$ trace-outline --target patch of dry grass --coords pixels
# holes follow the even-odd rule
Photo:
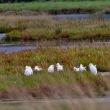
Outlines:
[[[22,103],[18,103],[14,104],[15,103],[7,104],[9,103],[1,104],[0,103],[0,108],[4,110],[8,109],[9,110],[13,110],[17,109],[22,110],[46,110],[44,109],[51,110],[75,110],[73,109],[78,110],[83,110],[81,109],[88,110],[109,110],[110,106],[109,107],[109,103],[99,103],[93,98],[83,98],[79,99],[69,99],[59,100],[61,101],[57,100],[51,100],[45,99],[40,101],[40,100],[29,99],[25,100],[29,102]]]

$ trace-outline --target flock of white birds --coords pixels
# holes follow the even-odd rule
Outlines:
[[[38,71],[38,72],[43,70],[41,67],[37,66],[35,66],[34,70],[30,67],[32,66],[26,66],[24,72],[25,77],[26,76],[30,76],[33,75],[33,71]],[[96,75],[97,73],[97,68],[95,64],[94,66],[91,62],[88,66],[89,66],[89,69],[92,74]],[[86,71],[86,67],[84,67],[81,63],[79,67],[73,67],[73,71],[77,72],[81,72]],[[50,65],[48,68],[48,72],[51,73],[53,73],[55,70],[55,65]],[[56,66],[56,70],[59,71],[63,71],[63,65],[62,65],[59,63],[57,63]]]

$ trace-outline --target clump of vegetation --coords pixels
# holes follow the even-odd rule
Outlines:
[[[40,29],[36,30],[38,29],[27,29],[23,31],[15,31],[17,30],[13,31],[12,31],[8,33],[6,38],[4,39],[7,41],[33,41],[44,40],[48,40],[54,38],[55,34],[54,35],[54,31],[50,30],[46,30]]]

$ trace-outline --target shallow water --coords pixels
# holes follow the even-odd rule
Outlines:
[[[37,48],[34,46],[20,46],[16,45],[14,46],[0,46],[0,52],[8,53],[19,52],[17,51],[29,50]]]
[[[110,19],[110,14],[61,14],[57,15],[49,15],[54,19],[92,19],[96,18],[101,19]]]
[[[106,48],[110,47],[110,42],[92,42],[94,43],[86,42],[73,42],[75,43],[71,42],[72,43],[68,42],[63,43],[58,45],[50,45],[52,46],[48,45],[50,46],[46,45],[42,45],[42,47],[40,44],[40,47],[38,43],[38,45],[33,44],[32,46],[32,44],[28,45],[22,45],[8,44],[0,44],[0,52],[8,53],[19,52],[17,51],[31,50],[41,48],[56,48],[61,49],[76,48],[99,48],[108,47]]]

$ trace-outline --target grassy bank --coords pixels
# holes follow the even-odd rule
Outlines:
[[[39,49],[35,51],[28,51],[20,52],[13,54],[8,54],[10,55],[4,54],[0,54],[0,90],[2,91],[6,90],[6,93],[1,93],[0,97],[9,97],[13,96],[13,93],[17,98],[17,94],[20,93],[36,96],[43,96],[43,94],[47,96],[53,96],[53,92],[61,96],[64,95],[64,97],[67,93],[66,90],[68,90],[69,94],[74,94],[77,96],[81,95],[77,91],[77,89],[83,92],[80,93],[84,95],[92,95],[91,91],[96,94],[104,94],[105,91],[108,90],[109,86],[109,77],[103,77],[103,79],[100,75],[96,76],[91,75],[89,72],[79,73],[77,73],[73,72],[73,66],[77,66],[81,63],[85,65],[86,66],[91,62],[92,62],[97,65],[98,71],[102,71],[103,70],[108,71],[110,70],[109,65],[110,65],[109,60],[110,54],[110,48],[104,48],[100,49],[95,49],[46,49]],[[34,72],[34,75],[29,77],[25,77],[23,74],[25,65],[30,65],[33,69],[35,65],[39,65],[43,67],[44,71],[40,73]],[[64,72],[60,73],[56,72],[52,74],[47,72],[47,69],[50,64],[57,64],[55,63],[59,62],[64,65]],[[62,93],[62,89],[65,91],[63,95]],[[5,95],[9,94],[8,95],[8,96]]]
[[[5,4],[0,4],[0,10],[3,11],[11,11],[26,10],[33,10],[37,11],[36,10],[40,11],[51,10],[62,9],[77,8],[93,8],[102,7],[109,6],[110,2],[110,0],[106,1],[86,1],[80,2],[82,1],[76,2],[39,2],[23,3],[17,3],[9,4],[11,3],[7,4],[9,3]]]
[[[110,40],[110,20],[96,19],[96,18],[81,20],[53,20],[50,16],[44,15],[40,15],[42,16],[33,16],[29,17],[23,16],[1,16],[0,20],[0,32],[6,32],[7,34],[7,38],[6,36],[5,41],[34,41],[51,40],[58,40],[73,41],[87,40],[91,41],[96,40]]]
[[[76,1],[72,2],[72,1],[67,2],[63,1],[59,1],[51,2],[53,1],[43,2],[37,2],[21,3],[10,3],[0,4],[0,13],[3,14],[10,15],[10,14],[14,15],[18,14],[19,15],[33,15],[37,14],[37,15],[41,13],[54,14],[60,14],[65,13],[63,14],[72,13],[98,13],[96,12],[105,13],[110,13],[109,5],[110,1],[108,0],[104,0],[106,1]]]

